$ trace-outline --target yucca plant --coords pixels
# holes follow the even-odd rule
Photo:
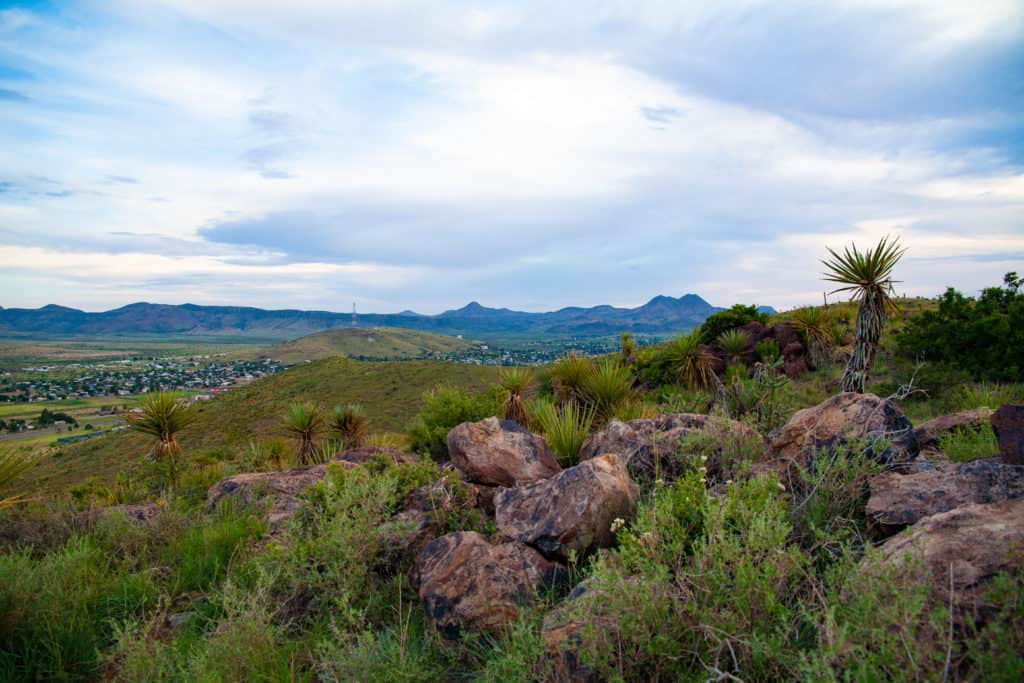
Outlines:
[[[842,285],[831,293],[849,293],[852,300],[859,303],[857,316],[853,351],[848,362],[841,381],[841,390],[862,393],[879,344],[887,314],[898,310],[893,299],[895,282],[892,278],[893,270],[907,249],[900,247],[898,240],[885,237],[874,247],[861,252],[853,244],[840,254],[828,248],[831,258],[822,262],[826,269],[823,279]]]
[[[688,334],[679,335],[666,344],[664,354],[680,383],[690,388],[703,389],[713,384],[715,356],[700,344],[698,331],[694,331]]]
[[[12,448],[6,448],[0,451],[0,494],[6,492],[14,480],[35,463],[35,458],[29,454],[20,452]],[[14,493],[0,498],[0,510],[1,510],[26,500],[25,495],[20,493]]]
[[[573,399],[558,407],[550,400],[541,400],[536,402],[535,414],[545,436],[546,440],[562,466],[567,467],[577,464],[580,450],[591,428],[595,413],[593,407],[584,406]]]
[[[812,367],[819,368],[827,364],[830,357],[834,339],[833,320],[827,309],[816,307],[803,307],[792,312],[789,321],[803,337],[807,346],[810,363]]]
[[[324,423],[317,405],[308,402],[306,403],[294,403],[290,405],[283,419],[282,428],[285,433],[298,441],[297,458],[300,464],[314,464],[318,457],[317,440],[323,431]]]
[[[730,363],[740,362],[744,353],[746,352],[752,341],[752,335],[747,331],[739,328],[735,328],[726,331],[719,335],[717,342]]]
[[[369,425],[369,421],[362,406],[354,403],[334,406],[330,424],[331,431],[336,435],[343,450],[360,447],[365,445]]]
[[[633,380],[632,374],[628,368],[620,364],[616,358],[605,358],[593,365],[591,370],[585,376],[583,380],[583,393],[585,402],[593,408],[595,413],[595,418],[599,423],[603,423],[614,415],[619,406],[631,396]]]
[[[626,332],[620,333],[620,350],[622,358],[622,362],[626,365],[632,365],[636,360],[637,344],[632,333]]]
[[[504,393],[505,397],[502,407],[502,413],[503,419],[512,420],[524,427],[528,427],[528,418],[523,398],[531,389],[533,382],[533,375],[528,369],[519,367],[505,368],[500,372],[498,385]]]
[[[583,397],[583,381],[591,370],[592,364],[589,359],[578,356],[575,351],[570,351],[568,355],[552,364],[549,370],[552,388],[559,400],[563,402],[573,400],[581,401]]]
[[[166,459],[168,463],[168,478],[171,486],[177,485],[178,467],[178,459],[181,453],[181,448],[177,440],[177,435],[197,419],[197,414],[182,398],[176,391],[159,391],[145,394],[140,400],[138,406],[142,412],[129,414],[128,425],[133,430],[154,437],[158,441],[155,454],[156,459]]]

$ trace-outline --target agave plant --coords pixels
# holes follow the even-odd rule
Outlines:
[[[587,404],[593,407],[595,412],[595,418],[602,423],[614,415],[619,406],[631,396],[633,380],[632,374],[628,368],[620,364],[617,359],[610,357],[597,362],[583,380],[583,394]]]
[[[552,364],[549,371],[552,388],[559,400],[563,402],[573,400],[581,401],[583,397],[583,381],[590,371],[592,365],[589,359],[577,355],[575,351],[570,351],[568,355]]]
[[[906,250],[900,247],[898,240],[885,237],[874,247],[861,252],[853,244],[840,254],[828,248],[831,258],[822,262],[826,269],[823,279],[841,285],[831,293],[849,293],[852,300],[859,303],[857,316],[853,350],[841,380],[842,391],[863,392],[880,340],[887,313],[898,310],[892,297],[895,293],[892,272]]]
[[[790,322],[803,337],[806,343],[810,362],[813,367],[822,367],[828,363],[830,357],[834,339],[833,320],[827,309],[816,307],[803,307],[792,312]]]
[[[314,464],[319,457],[317,444],[317,440],[323,431],[324,425],[320,412],[319,407],[312,403],[293,403],[289,407],[283,419],[282,426],[284,432],[298,441],[297,457],[300,464]]]
[[[595,414],[593,407],[583,406],[573,399],[558,407],[548,399],[535,402],[535,414],[549,445],[563,466],[568,467],[577,464],[580,450],[590,430]]]
[[[352,403],[348,404],[335,406],[331,416],[330,429],[337,437],[342,449],[356,448],[365,445],[366,437],[369,425],[369,421],[362,406],[358,404]]]
[[[668,343],[664,352],[665,356],[680,382],[688,387],[701,389],[713,384],[715,356],[700,344],[698,332],[694,331],[688,334],[679,335]]]
[[[725,331],[718,336],[717,341],[723,352],[731,363],[735,363],[741,361],[743,355],[751,344],[752,336],[748,331],[738,328]]]
[[[524,367],[502,369],[499,379],[499,385],[506,395],[503,405],[503,417],[507,420],[513,420],[526,428],[528,425],[528,419],[523,400],[524,395],[528,393],[533,384],[533,377],[531,372]]]
[[[157,459],[167,459],[169,482],[173,487],[177,483],[178,459],[181,453],[181,448],[177,440],[177,435],[198,418],[197,414],[182,398],[177,392],[161,391],[144,394],[138,405],[142,413],[129,414],[128,425],[133,430],[154,437],[158,441],[155,454]]]
[[[35,459],[31,455],[19,452],[11,447],[0,450],[0,493],[5,492],[14,480],[35,463]],[[24,501],[26,497],[18,492],[0,498],[0,510]]]

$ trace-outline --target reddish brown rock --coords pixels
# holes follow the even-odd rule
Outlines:
[[[955,413],[941,416],[928,421],[915,428],[914,433],[920,447],[922,448],[935,446],[942,435],[963,430],[971,430],[976,431],[988,423],[993,412],[990,408],[982,408],[962,411]]]
[[[865,453],[883,463],[902,462],[915,458],[920,450],[911,423],[894,403],[870,393],[861,394],[846,392],[834,396],[816,406],[799,411],[781,428],[770,437],[769,449],[774,456],[793,459],[806,464],[812,460],[816,450],[845,448],[854,442],[864,442],[867,446]],[[881,449],[871,445],[878,440],[886,440],[886,446]]]
[[[1024,406],[1014,405],[1004,405],[994,412],[991,417],[991,423],[997,437],[1001,456],[1004,463],[1024,466]]]
[[[764,447],[763,439],[754,429],[743,423],[702,414],[681,413],[664,415],[649,419],[640,419],[623,422],[613,418],[603,430],[590,435],[582,446],[579,457],[582,462],[603,453],[618,453],[626,459],[631,477],[638,482],[652,482],[658,476],[667,481],[673,480],[689,462],[680,449],[686,438],[699,432],[709,433],[720,446],[717,451],[710,454],[707,465],[709,478],[717,477],[721,467],[723,451],[751,450],[760,455]]]
[[[589,579],[578,584],[563,602],[545,616],[542,627],[542,642],[546,657],[551,664],[554,680],[567,683],[596,683],[602,679],[593,668],[582,661],[580,651],[584,644],[589,625],[602,632],[614,630],[615,624],[597,608],[600,600],[591,586],[593,580]]]
[[[448,638],[456,638],[466,631],[497,633],[505,626],[518,618],[521,609],[534,599],[538,590],[564,580],[564,568],[547,560],[535,550],[524,544],[515,542],[492,545],[481,534],[474,532],[456,532],[433,540],[424,547],[418,558],[419,595],[430,623]]]
[[[513,421],[496,419],[492,417],[479,422],[460,424],[448,433],[447,442],[452,464],[464,474],[469,481],[486,485],[512,486],[518,483],[526,483],[548,478],[559,472],[560,468],[544,438],[529,431]]]
[[[206,505],[207,509],[211,509],[223,498],[228,496],[236,498],[245,506],[269,496],[273,498],[273,503],[266,517],[272,527],[276,527],[296,512],[300,506],[299,495],[312,485],[322,480],[326,475],[326,464],[293,468],[279,472],[267,472],[245,473],[231,476],[214,484],[208,489]],[[343,466],[353,467],[349,462]]]
[[[989,504],[970,504],[923,519],[903,533],[891,538],[880,547],[884,558],[890,562],[920,574],[920,580],[931,583],[933,598],[942,605],[949,600],[952,574],[952,592],[957,605],[977,606],[988,580],[1000,571],[1016,572],[1024,567],[1024,497],[1013,500]]]
[[[611,546],[616,538],[610,529],[614,519],[632,520],[640,490],[629,476],[623,457],[616,454],[606,454],[585,461],[562,472],[553,478],[532,484],[501,490],[495,497],[495,520],[499,530],[505,535],[538,548],[547,556],[567,559],[572,551],[583,553],[594,548]]]
[[[1024,467],[1011,466],[986,460],[978,460],[970,462],[955,464],[928,465],[911,474],[885,472],[874,477],[870,483],[871,494],[866,506],[866,513],[880,535],[887,536],[926,517],[949,511],[968,504],[987,504],[1024,497]]]

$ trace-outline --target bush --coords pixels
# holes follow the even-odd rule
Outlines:
[[[447,461],[449,457],[447,446],[447,434],[452,428],[464,422],[474,422],[496,415],[500,407],[500,402],[494,393],[469,393],[462,389],[447,385],[440,385],[423,396],[425,406],[416,417],[409,430],[410,448],[417,453],[428,455],[439,462]]]
[[[1015,273],[1008,273],[1004,278],[1004,286],[985,289],[977,299],[966,296],[950,287],[940,299],[937,311],[925,311],[911,319],[902,333],[897,338],[901,352],[908,357],[949,364],[967,370],[976,379],[1024,382],[1024,292],[1020,291],[1022,282]]]
[[[700,344],[711,344],[723,333],[729,330],[741,327],[751,322],[759,322],[766,325],[768,321],[768,314],[759,313],[755,305],[734,304],[731,308],[713,314],[706,319],[698,329],[698,336]]]
[[[554,452],[562,467],[569,467],[577,464],[580,450],[589,432],[595,413],[593,407],[583,407],[574,400],[557,407],[553,402],[541,400],[533,404],[535,414],[548,444]]]
[[[983,424],[979,430],[967,429],[955,430],[942,435],[939,439],[939,448],[952,462],[965,462],[974,459],[996,455],[1000,452],[997,438],[990,424]]]

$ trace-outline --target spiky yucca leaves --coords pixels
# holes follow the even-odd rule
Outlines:
[[[5,448],[0,451],[0,494],[4,493],[12,482],[35,463],[35,458],[29,454],[20,452],[12,448]],[[0,498],[0,511],[25,500],[24,494],[14,493]]]
[[[332,413],[330,427],[339,440],[342,449],[358,448],[365,445],[369,425],[369,421],[362,406],[358,404],[353,403],[335,406]]]
[[[551,387],[560,401],[564,402],[572,400],[583,401],[583,380],[591,370],[592,364],[589,359],[578,356],[575,351],[570,351],[567,356],[553,363],[549,370],[551,381]]]
[[[528,418],[523,399],[532,387],[533,375],[528,369],[520,367],[506,368],[501,371],[498,384],[506,395],[503,405],[503,419],[512,420],[524,427],[528,427]]]
[[[834,338],[833,323],[833,318],[827,309],[815,307],[804,307],[793,311],[789,321],[803,337],[807,346],[810,363],[812,367],[817,368],[824,367],[831,359]]]
[[[583,379],[583,393],[585,402],[594,409],[596,422],[603,423],[612,417],[616,411],[632,394],[633,377],[629,369],[619,363],[617,359],[612,357],[607,357],[596,363]]]
[[[847,364],[841,383],[842,390],[862,393],[880,341],[887,313],[897,310],[892,296],[894,292],[892,272],[906,250],[900,247],[898,240],[885,237],[874,247],[861,252],[853,244],[840,254],[828,248],[831,258],[822,262],[826,269],[823,279],[842,285],[831,293],[850,293],[851,300],[859,302],[853,351]]]
[[[181,450],[177,440],[177,435],[198,418],[197,414],[182,398],[179,393],[171,391],[161,391],[144,394],[138,405],[142,412],[128,415],[128,426],[133,430],[156,438],[158,442],[155,455],[157,459],[165,458],[168,463],[169,482],[173,487],[177,482],[178,460]]]
[[[736,328],[726,331],[719,335],[717,342],[731,364],[742,360],[742,355],[746,352],[752,341],[752,335],[747,331],[740,328]]]
[[[557,407],[551,400],[540,400],[535,402],[535,415],[542,428],[547,442],[563,467],[569,467],[577,464],[580,451],[593,423],[595,412],[593,406],[583,406],[573,399]]]
[[[680,383],[690,388],[703,389],[714,384],[714,369],[715,356],[701,345],[698,330],[687,334],[680,335],[667,343],[664,354]]]
[[[318,405],[308,403],[294,403],[290,405],[283,419],[282,428],[285,433],[298,441],[297,457],[300,464],[315,464],[318,458],[317,440],[324,430],[324,424]]]

